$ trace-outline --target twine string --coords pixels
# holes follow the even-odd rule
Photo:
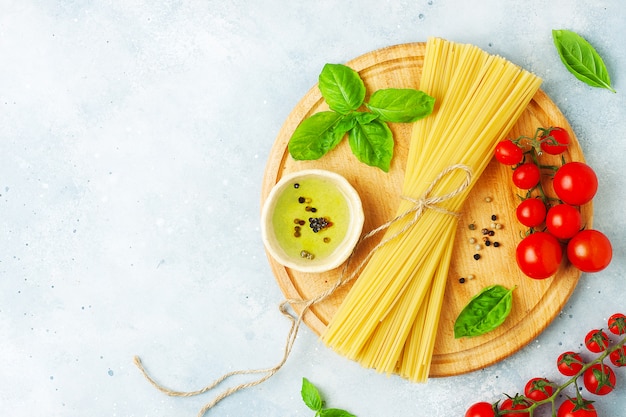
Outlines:
[[[327,299],[340,288],[353,280],[361,271],[376,251],[393,240],[402,235],[418,221],[425,209],[434,210],[448,215],[459,216],[457,212],[450,211],[438,205],[460,194],[470,186],[472,175],[471,169],[467,166],[462,164],[454,164],[443,170],[432,182],[421,197],[416,199],[405,196],[401,197],[413,204],[410,208],[389,221],[363,235],[359,240],[351,255],[345,263],[338,279],[328,289],[310,299],[302,299],[288,298],[279,303],[279,310],[291,323],[280,361],[272,367],[259,369],[236,370],[224,374],[209,384],[197,390],[189,391],[179,391],[170,389],[156,381],[145,368],[139,356],[134,356],[134,363],[148,382],[158,390],[170,396],[179,397],[187,397],[196,396],[212,390],[231,377],[239,375],[245,375],[264,374],[257,379],[230,387],[219,394],[211,401],[204,405],[198,413],[198,417],[202,417],[212,408],[223,399],[241,390],[258,385],[269,379],[279,371],[286,362],[291,352],[305,314],[312,306]],[[348,275],[346,274],[354,254],[361,243],[411,215],[414,215],[405,225],[393,234],[382,239]],[[456,170],[462,170],[466,175],[464,180],[460,186],[449,193],[439,196],[431,195],[437,184],[446,176]],[[289,306],[301,306],[300,313],[291,312]]]

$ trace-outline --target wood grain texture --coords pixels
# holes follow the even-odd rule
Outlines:
[[[515,248],[525,230],[515,217],[519,191],[511,184],[511,168],[500,165],[494,160],[487,167],[466,201],[457,229],[453,254],[430,373],[431,377],[449,376],[468,372],[488,366],[509,356],[532,341],[556,316],[569,298],[581,274],[565,261],[555,276],[541,281],[529,279],[518,270],[515,260]],[[399,204],[412,124],[390,124],[396,143],[390,173],[359,163],[352,154],[346,141],[318,161],[295,161],[288,155],[287,144],[295,128],[304,118],[327,108],[316,85],[296,105],[280,130],[268,159],[261,194],[262,204],[271,189],[283,175],[298,170],[316,168],[331,170],[345,176],[362,197],[365,217],[364,233],[392,219]],[[380,88],[418,88],[426,43],[412,43],[393,46],[368,53],[347,63],[362,76],[369,94]],[[493,284],[500,284],[510,288],[516,286],[511,314],[502,326],[489,334],[473,338],[453,339],[453,322],[468,300],[484,287]],[[562,126],[570,132],[573,142],[565,155],[566,160],[584,161],[584,156],[567,120],[546,94],[539,90],[508,136],[532,136],[537,127]],[[286,268],[267,256],[279,286],[287,298],[310,299],[331,286],[339,277],[341,268],[322,274],[306,274]],[[349,284],[337,291],[329,298],[315,305],[304,315],[304,321],[317,335],[321,335],[349,289]],[[472,236],[482,242],[481,227],[490,228],[492,213],[502,226],[491,239],[500,243],[499,247],[482,247],[480,260],[474,260],[475,247],[467,242]],[[358,247],[352,262],[356,266],[383,235],[366,241]],[[585,226],[592,227],[592,206],[590,202],[581,208]],[[545,156],[544,162],[558,164],[559,157]],[[458,279],[472,274],[476,277],[461,284]],[[552,192],[549,178],[544,181],[548,192]],[[476,232],[469,229],[469,223],[476,224]],[[294,305],[294,310],[300,313],[299,305]]]

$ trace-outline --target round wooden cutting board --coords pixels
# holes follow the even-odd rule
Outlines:
[[[509,356],[532,341],[559,313],[577,284],[580,272],[564,261],[556,275],[544,280],[531,280],[518,270],[515,260],[515,248],[526,229],[516,220],[515,211],[521,191],[512,186],[511,169],[492,160],[469,196],[459,220],[454,249],[430,372],[431,377],[449,376],[468,372],[488,366]],[[262,190],[262,202],[284,174],[303,169],[320,168],[336,172],[346,177],[362,197],[366,219],[363,232],[371,230],[393,218],[399,203],[412,124],[389,124],[395,138],[395,149],[390,171],[386,173],[358,162],[351,152],[346,140],[318,161],[294,161],[289,154],[286,146],[294,130],[303,119],[327,108],[316,85],[299,102],[288,117],[278,135],[268,160]],[[346,63],[360,73],[369,94],[380,88],[418,88],[426,43],[413,43],[394,46],[371,52]],[[472,338],[454,339],[453,324],[459,313],[469,300],[483,288],[494,284],[500,284],[508,288],[515,287],[512,312],[502,326],[488,334]],[[557,107],[544,92],[539,90],[508,136],[533,136],[538,127],[561,126],[569,131],[573,142],[564,156],[566,160],[584,161],[583,154],[568,122]],[[290,299],[311,299],[328,288],[338,279],[341,268],[322,274],[301,273],[282,266],[268,256],[275,277],[285,296]],[[304,316],[304,322],[320,336],[349,289],[349,283],[323,301],[313,306]],[[499,242],[499,247],[482,247],[478,262],[473,257],[477,250],[468,240],[473,237],[482,243],[481,228],[492,229],[491,215],[497,216],[496,223],[501,225],[490,240]],[[374,246],[381,236],[366,241],[357,248],[355,263]],[[585,226],[591,227],[593,206],[589,203],[581,208]],[[545,164],[561,164],[558,157],[545,156]],[[548,193],[552,192],[549,177],[543,181]],[[300,314],[302,308],[296,304],[293,309]],[[469,224],[474,224],[477,230],[470,230]],[[463,284],[459,278],[467,278]]]

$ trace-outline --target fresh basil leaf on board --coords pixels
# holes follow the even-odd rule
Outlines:
[[[393,154],[394,142],[392,133],[387,124],[378,120],[373,120],[365,124],[358,123],[349,133],[349,144],[352,151],[359,161],[379,168],[385,172],[389,172],[390,164]]]
[[[454,324],[454,334],[455,338],[479,336],[489,332],[500,326],[508,316],[512,307],[512,294],[515,288],[508,289],[500,285],[493,285],[485,288],[473,297],[460,313]]]
[[[434,98],[419,90],[389,88],[375,91],[371,96],[366,106],[370,111],[378,115],[380,120],[389,122],[404,123],[414,122],[431,114],[434,107]]]
[[[332,111],[324,111],[316,113],[302,121],[295,130],[288,144],[288,149],[293,158],[297,160],[315,160],[320,158],[337,145],[343,138],[347,130],[342,131],[335,128],[341,123],[342,115]]]
[[[565,66],[576,78],[590,86],[594,87],[605,88],[615,93],[616,92],[611,85],[610,77],[604,61],[592,45],[581,36],[574,32],[569,30],[552,30],[553,40],[561,60]]]
[[[297,126],[288,143],[289,154],[296,160],[318,160],[340,143],[344,136],[348,134],[350,148],[359,161],[388,173],[393,154],[394,142],[393,135],[386,122],[408,123],[418,120],[432,113],[434,106],[434,98],[419,90],[403,89],[382,89],[373,93],[369,103],[364,103],[366,91],[364,83],[357,72],[349,67],[341,64],[326,64],[320,73],[318,87],[330,111],[323,111],[306,118]],[[364,104],[368,111],[358,110]]]
[[[341,64],[325,64],[319,76],[319,81],[318,86],[323,97],[331,109],[341,114],[346,114],[357,109],[362,105],[365,98],[366,90],[363,82],[358,73],[349,67]]]

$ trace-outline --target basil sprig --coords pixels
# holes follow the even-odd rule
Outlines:
[[[307,379],[303,377],[302,381],[301,394],[302,399],[309,409],[315,411],[315,417],[355,417],[354,415],[345,410],[336,408],[326,408],[324,400],[323,400],[319,391],[316,386]]]
[[[358,160],[370,166],[377,167],[388,173],[393,155],[394,143],[393,136],[387,122],[408,123],[416,121],[431,114],[434,107],[434,98],[419,90],[390,88],[378,90],[371,95],[369,102],[365,103],[366,89],[363,81],[357,72],[347,66],[340,64],[326,64],[319,76],[318,87],[330,110],[316,113],[302,121],[295,130],[288,144],[289,153],[295,160],[317,160],[337,146],[347,134],[351,150]]]
[[[500,326],[508,316],[512,307],[512,295],[514,288],[508,289],[500,285],[493,285],[485,288],[471,299],[461,312],[457,318],[454,325],[454,334],[455,338],[479,336],[489,332]]]
[[[586,40],[575,32],[567,30],[552,30],[553,40],[561,60],[567,69],[578,79],[590,86],[594,87],[605,88],[615,93],[616,91],[612,88],[609,74],[602,58],[591,44]]]

